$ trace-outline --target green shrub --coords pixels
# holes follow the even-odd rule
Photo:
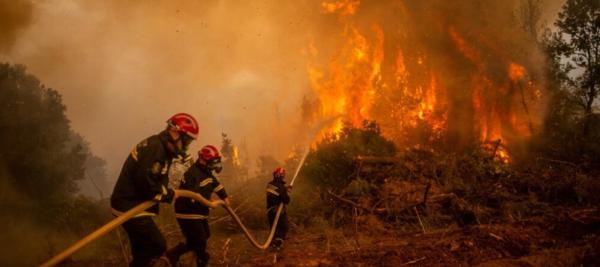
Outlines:
[[[355,165],[355,159],[360,156],[392,156],[396,154],[396,149],[392,141],[388,140],[382,136],[379,126],[375,122],[369,121],[364,121],[361,128],[356,128],[346,125],[338,135],[332,134],[327,136],[316,145],[316,148],[312,149],[307,157],[305,165],[302,170],[302,175],[311,180],[315,185],[328,189],[338,189],[343,188],[350,184],[355,177],[356,166]]]

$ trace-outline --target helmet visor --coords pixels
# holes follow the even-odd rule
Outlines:
[[[220,173],[222,171],[222,167],[221,160],[220,158],[215,158],[217,159],[213,159],[207,162],[207,167],[208,169],[216,172],[216,173]]]

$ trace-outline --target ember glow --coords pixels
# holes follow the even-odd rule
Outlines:
[[[334,37],[337,41],[333,52],[327,55],[322,54],[318,43],[310,43],[314,62],[308,65],[308,72],[317,107],[313,109],[316,117],[325,118],[341,116],[327,132],[340,131],[344,121],[354,126],[360,126],[363,120],[374,120],[380,123],[384,134],[400,145],[406,147],[431,145],[437,142],[452,150],[473,143],[494,143],[494,157],[503,162],[509,162],[511,145],[530,137],[535,128],[539,126],[543,111],[543,81],[533,81],[531,73],[536,74],[540,71],[529,57],[524,59],[518,50],[536,49],[526,44],[517,44],[502,51],[502,43],[513,40],[499,34],[524,34],[507,26],[495,34],[469,17],[458,19],[436,17],[448,4],[443,1],[431,1],[427,3],[416,3],[384,1],[394,15],[403,14],[390,19],[382,9],[378,17],[372,4],[356,1],[326,1],[321,4],[323,15],[335,17],[338,31]],[[492,23],[504,23],[504,18],[490,18]],[[462,6],[451,6],[463,12],[477,12],[472,10],[462,10]],[[420,21],[412,21],[413,17],[419,17]]]

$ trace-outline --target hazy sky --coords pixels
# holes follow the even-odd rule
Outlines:
[[[48,86],[58,90],[63,96],[73,128],[89,141],[94,152],[108,161],[109,176],[115,176],[132,146],[142,139],[163,129],[167,118],[177,112],[188,112],[197,117],[201,128],[199,138],[192,148],[196,150],[203,144],[220,144],[220,132],[225,131],[239,144],[245,141],[251,153],[270,153],[281,158],[288,151],[299,120],[300,97],[307,90],[306,63],[302,51],[308,43],[309,33],[301,30],[310,27],[310,16],[294,14],[307,7],[301,4],[284,6],[277,1],[65,1],[37,1],[30,5],[30,13],[21,11],[28,4],[2,4],[24,18],[23,27],[15,30],[14,43],[0,55],[0,60],[27,65],[28,70]],[[316,4],[313,12],[304,12],[320,15]]]

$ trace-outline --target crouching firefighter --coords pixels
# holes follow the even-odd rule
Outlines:
[[[286,185],[285,178],[286,172],[284,168],[278,167],[273,173],[273,180],[267,184],[266,192],[267,214],[269,225],[272,228],[279,204],[283,202],[284,206],[280,215],[271,245],[271,248],[275,250],[281,250],[283,247],[283,243],[287,236],[288,226],[285,204],[286,205],[291,201],[287,191],[291,191],[291,187]]]
[[[172,266],[176,266],[180,256],[189,251],[195,252],[196,256],[197,266],[201,267],[207,265],[209,259],[209,255],[206,251],[207,245],[207,241],[210,236],[208,221],[209,212],[209,208],[201,203],[192,199],[184,198],[180,198],[175,201],[175,210],[177,221],[184,236],[186,241],[169,250],[167,255]],[[224,201],[226,205],[230,205],[228,196],[224,188],[212,172],[220,173],[222,169],[221,160],[221,156],[218,150],[213,145],[206,145],[198,152],[199,158],[185,173],[179,189],[189,190],[198,193],[208,200],[214,192]]]
[[[195,139],[198,133],[198,124],[190,114],[180,113],[173,116],[167,121],[168,125],[166,129],[158,134],[148,137],[135,146],[128,156],[124,164],[111,196],[111,206],[113,215],[117,216],[148,200],[153,200],[170,203],[176,197],[174,191],[168,187],[168,172],[172,159],[185,152],[190,143]],[[156,204],[124,223],[123,226],[130,240],[133,259],[129,266],[151,266],[162,256],[166,249],[166,241],[152,218],[159,213],[159,205]]]

